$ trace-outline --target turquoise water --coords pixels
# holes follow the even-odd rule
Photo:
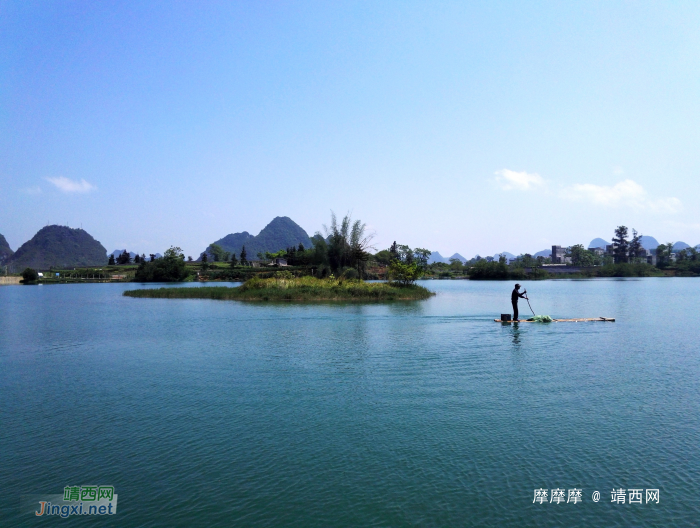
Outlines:
[[[0,287],[0,526],[58,525],[58,519],[36,518],[19,510],[21,494],[61,494],[65,485],[112,484],[119,496],[117,516],[100,518],[78,517],[59,521],[72,526],[394,526],[696,526],[700,515],[700,361],[697,316],[700,306],[700,279],[648,279],[632,280],[548,281],[525,284],[536,312],[557,317],[616,316],[617,322],[499,325],[492,320],[508,310],[511,282],[426,281],[439,295],[425,302],[378,305],[278,305],[198,300],[133,299],[120,296],[123,290],[146,286],[133,284],[102,284]],[[611,488],[659,488],[660,504],[612,504]],[[536,488],[582,488],[581,504],[532,504]],[[590,499],[596,489],[602,496],[597,504]],[[520,314],[530,312],[523,301]]]

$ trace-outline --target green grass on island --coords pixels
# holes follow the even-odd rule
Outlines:
[[[299,278],[252,278],[239,287],[176,287],[153,289],[126,290],[122,295],[143,298],[187,298],[225,300],[256,301],[369,301],[397,301],[426,299],[436,294],[421,286],[415,285],[402,285],[395,283],[370,283],[357,280],[320,279],[311,277]]]

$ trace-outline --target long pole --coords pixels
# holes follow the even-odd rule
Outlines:
[[[535,315],[535,313],[531,306],[529,301],[529,297],[525,296],[527,297],[525,297],[531,310],[533,314],[534,317]]]

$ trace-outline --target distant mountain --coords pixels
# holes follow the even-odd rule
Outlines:
[[[653,237],[649,236],[643,236],[640,238],[640,242],[643,248],[650,250],[654,250],[659,246],[659,242]]]
[[[607,245],[611,245],[609,244],[611,243],[601,238],[595,238],[589,243],[588,248],[601,248],[605,249]]]
[[[52,225],[40,229],[32,239],[20,246],[9,260],[14,269],[22,269],[28,267],[40,270],[46,270],[52,267],[59,268],[86,266],[99,266],[107,264],[108,259],[103,245],[82,229],[74,229],[64,226]]]
[[[305,230],[288,217],[276,217],[255,237],[246,232],[229,234],[213,243],[222,247],[225,251],[235,253],[238,258],[244,244],[248,259],[257,259],[257,252],[275,252],[293,246],[298,246],[300,242],[306,248],[312,247],[312,242]],[[210,246],[205,250],[211,258]]]
[[[14,253],[11,249],[4,236],[0,234],[0,265],[4,265],[11,258]]]
[[[535,258],[541,256],[546,258],[551,257],[552,252],[551,249],[546,249],[536,253],[533,255]],[[597,239],[595,240],[599,240],[601,239]]]
[[[673,243],[672,252],[677,252],[691,247],[690,245],[684,242],[680,241]]]
[[[468,260],[457,252],[450,257],[446,260],[451,261],[452,259],[456,259],[459,260],[463,264]]]
[[[494,255],[494,260],[498,261],[501,255],[504,255],[508,260],[517,258],[516,257],[516,256],[511,253],[507,252],[501,252],[503,253],[498,253]]]
[[[431,253],[428,260],[428,264],[437,263],[435,262],[449,263],[449,260],[444,257],[438,252],[437,251]]]

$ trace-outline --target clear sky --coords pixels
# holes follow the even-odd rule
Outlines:
[[[149,254],[177,244],[192,256],[223,235],[245,230],[255,234],[276,216],[289,216],[312,234],[335,213],[351,212],[375,230],[378,250],[394,241],[451,255],[535,252],[553,245],[588,244],[593,237],[609,238],[620,223],[665,241],[700,242],[700,2],[194,2],[18,2],[0,1],[0,229],[14,250],[48,222],[86,229],[110,251],[120,247]]]

